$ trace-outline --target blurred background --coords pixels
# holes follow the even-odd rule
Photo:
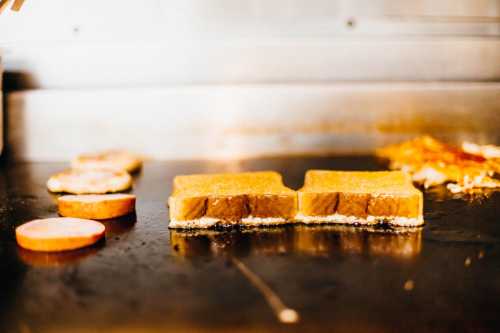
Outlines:
[[[220,0],[112,0],[102,1],[26,0],[18,13],[5,8],[0,15],[0,52],[3,80],[3,155],[9,159],[27,161],[64,161],[81,152],[113,148],[124,148],[143,153],[155,159],[228,159],[267,155],[312,154],[365,154],[380,146],[426,133],[451,142],[469,140],[484,143],[500,143],[500,0],[442,0],[438,1],[358,0],[252,0],[242,1]]]

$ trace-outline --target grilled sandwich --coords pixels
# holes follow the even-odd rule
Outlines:
[[[306,173],[304,185],[298,192],[299,211],[296,220],[306,223],[331,223],[354,224],[373,224],[386,223],[399,226],[417,226],[423,224],[423,194],[413,186],[411,178],[403,172],[395,171],[387,171],[375,172],[365,171],[359,172],[343,171],[310,170]]]
[[[266,225],[283,224],[293,221],[297,210],[297,199],[295,191],[284,186],[282,180],[281,175],[275,172],[269,171],[265,172],[256,172],[188,175],[175,177],[173,184],[173,192],[169,199],[170,223],[169,228],[208,228],[216,225],[229,226],[238,224],[245,225]]]

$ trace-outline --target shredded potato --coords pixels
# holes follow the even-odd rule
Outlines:
[[[394,169],[399,169],[409,173],[414,181],[423,185],[427,188],[433,186],[448,183],[447,188],[454,193],[470,192],[475,189],[488,188],[500,188],[500,181],[493,177],[500,172],[500,147],[491,145],[482,146],[466,142],[460,147],[451,146],[441,142],[429,136],[424,136],[412,140],[378,149],[376,155],[389,161],[389,168]]]

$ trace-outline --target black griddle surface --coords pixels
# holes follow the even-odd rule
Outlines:
[[[488,198],[465,200],[438,189],[425,194],[425,219],[427,224],[421,231],[397,234],[387,231],[332,227],[290,227],[210,233],[169,232],[166,203],[173,177],[178,174],[255,170],[275,170],[281,172],[288,187],[300,188],[306,169],[321,168],[353,170],[374,170],[382,168],[371,157],[335,157],[331,158],[279,158],[220,163],[210,162],[149,162],[137,176],[133,192],[138,196],[137,215],[107,222],[106,241],[89,248],[62,254],[42,254],[18,249],[14,239],[14,227],[31,219],[57,216],[54,196],[46,191],[45,182],[51,174],[67,167],[63,164],[2,164],[0,177],[0,332],[136,332],[195,331],[260,332],[264,331],[293,332],[498,332],[500,328],[500,193],[494,193]],[[300,324],[290,326],[279,323],[263,297],[232,264],[230,257],[236,257],[270,286],[288,306],[297,310],[301,316]]]

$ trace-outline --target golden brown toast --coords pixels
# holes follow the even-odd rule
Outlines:
[[[240,224],[253,225],[264,225],[286,223],[294,219],[297,209],[297,203],[296,192],[284,186],[280,174],[271,171],[253,172],[218,174],[204,174],[179,176],[175,177],[173,185],[173,192],[169,199],[170,217],[170,228],[207,228],[217,224],[222,225]]]
[[[305,223],[322,223],[326,222],[339,223],[351,223],[374,224],[385,222],[395,225],[408,226],[414,226],[423,224],[422,212],[423,208],[423,194],[413,186],[411,178],[403,172],[395,171],[340,171],[310,170],[306,173],[304,185],[298,192],[299,212],[296,219]]]

